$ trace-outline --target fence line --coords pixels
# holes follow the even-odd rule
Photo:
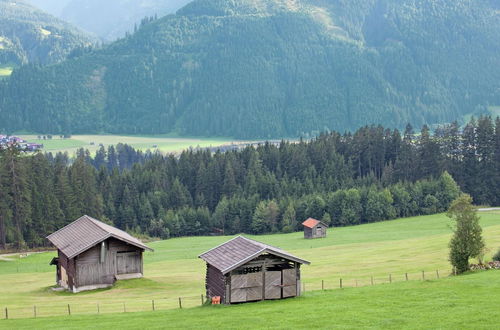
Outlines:
[[[173,298],[163,298],[128,300],[121,302],[116,302],[102,303],[102,302],[66,304],[51,304],[35,305],[15,308],[7,306],[4,309],[4,315],[3,319],[10,319],[31,318],[55,316],[90,315],[109,313],[118,313],[137,312],[166,310],[187,308],[199,306],[204,304],[206,300],[205,296],[203,294],[195,296],[188,296]],[[406,273],[400,275],[391,273],[385,277],[363,276],[357,277],[353,276],[339,277],[338,282],[333,279],[329,280],[302,281],[302,293],[306,293],[312,291],[318,291],[385,284],[408,281],[440,279],[440,271],[435,269],[435,275],[430,276],[434,271],[426,273],[423,269],[420,273]],[[450,276],[455,273],[452,269]]]

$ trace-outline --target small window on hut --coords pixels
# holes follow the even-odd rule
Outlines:
[[[107,245],[106,241],[102,241],[104,242],[101,242],[100,257],[100,263],[104,263],[106,259],[107,249]]]

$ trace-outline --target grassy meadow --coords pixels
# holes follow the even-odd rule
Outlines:
[[[413,281],[357,288],[308,292],[302,297],[277,301],[269,301],[228,306],[211,306],[188,309],[137,313],[128,313],[87,316],[68,316],[53,318],[44,318],[0,321],[0,328],[23,329],[110,329],[212,329],[216,328],[239,329],[265,328],[270,329],[294,329],[335,328],[349,329],[370,328],[395,329],[409,328],[458,329],[493,329],[498,327],[497,319],[500,300],[500,290],[499,271],[488,271],[437,280]]]
[[[10,261],[0,260],[0,310],[8,306],[10,318],[32,317],[33,306],[37,305],[37,317],[68,314],[67,305],[71,306],[72,316],[86,314],[106,313],[151,311],[154,298],[156,311],[178,308],[178,297],[183,297],[183,307],[192,307],[200,305],[204,287],[205,264],[196,256],[231,237],[188,237],[148,243],[156,252],[145,254],[144,279],[117,282],[114,288],[76,294],[65,292],[55,292],[50,289],[55,281],[55,267],[47,265],[56,252],[36,253],[23,258],[12,256]],[[322,280],[326,290],[339,287],[339,278],[343,279],[343,287],[370,286],[372,275],[376,284],[388,284],[390,273],[392,282],[404,282],[406,272],[411,280],[420,280],[424,269],[426,279],[436,279],[438,269],[440,277],[446,277],[452,271],[447,259],[451,220],[442,214],[416,217],[350,227],[329,229],[328,238],[316,240],[304,240],[301,233],[268,235],[253,237],[266,243],[280,247],[312,262],[311,266],[302,266],[302,278],[308,292],[321,289]],[[500,246],[500,211],[480,212],[486,242],[489,249],[487,260]]]
[[[13,70],[13,67],[9,66],[0,66],[0,79],[10,76]]]
[[[178,152],[189,148],[204,147],[214,147],[232,142],[230,139],[218,138],[187,138],[163,136],[130,136],[108,135],[73,135],[71,138],[63,139],[56,135],[51,139],[38,139],[38,135],[18,135],[28,141],[34,143],[39,143],[44,145],[43,151],[48,152],[67,152],[71,154],[75,152],[80,148],[88,149],[92,154],[99,149],[101,144],[106,148],[111,145],[115,145],[119,143],[127,144],[139,150],[146,151],[147,149],[154,150],[158,150],[162,152]]]

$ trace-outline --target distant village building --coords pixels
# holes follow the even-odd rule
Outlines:
[[[224,304],[240,303],[244,302],[286,298],[300,295],[301,283],[300,268],[301,264],[310,264],[309,262],[292,255],[278,248],[246,238],[242,236],[237,237],[198,256],[207,263],[206,280],[206,292],[207,298],[214,298]]]
[[[152,249],[144,245],[141,241],[125,232],[85,215],[75,221],[50,235],[46,238],[58,249],[58,256],[51,261],[51,265],[57,265],[56,280],[58,285],[73,292],[77,292],[112,286],[116,280],[143,277],[143,251]]]
[[[9,147],[13,145],[17,145],[17,148],[22,151],[29,152],[34,152],[42,149],[43,148],[43,144],[31,143],[29,143],[23,139],[15,136],[0,135],[0,149],[4,149]]]
[[[326,237],[327,230],[328,226],[323,222],[315,219],[313,218],[309,218],[302,223],[304,227],[304,239],[322,238]]]

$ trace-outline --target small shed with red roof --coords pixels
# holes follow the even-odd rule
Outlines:
[[[304,239],[322,238],[326,237],[327,230],[328,226],[323,222],[315,219],[313,218],[309,218],[302,223],[304,227]]]

